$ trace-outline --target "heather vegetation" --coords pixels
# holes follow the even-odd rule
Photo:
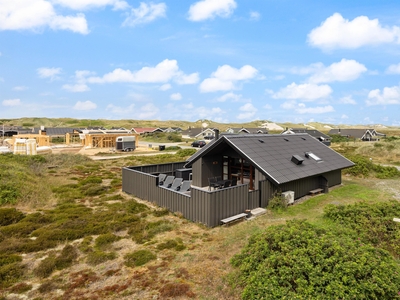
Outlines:
[[[400,218],[400,190],[398,186],[399,172],[393,166],[398,165],[400,148],[399,141],[395,138],[373,143],[338,142],[332,147],[355,162],[356,166],[345,171],[343,175],[343,185],[324,194],[306,199],[287,207],[278,194],[271,202],[267,214],[248,222],[243,222],[227,227],[209,228],[184,220],[179,213],[175,214],[121,192],[121,167],[126,166],[182,161],[194,153],[195,149],[178,149],[158,155],[143,156],[132,153],[119,159],[95,161],[81,155],[59,154],[36,156],[0,155],[0,267],[0,299],[14,299],[16,294],[27,299],[223,299],[319,299],[362,299],[397,299],[399,290],[400,223],[393,222],[394,217]]]

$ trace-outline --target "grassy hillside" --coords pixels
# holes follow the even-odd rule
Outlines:
[[[242,252],[252,234],[261,233],[264,229],[296,219],[305,219],[316,226],[327,226],[323,211],[330,205],[357,203],[361,201],[372,205],[400,199],[400,189],[397,179],[378,179],[374,176],[383,170],[371,168],[371,174],[357,173],[344,175],[343,186],[332,189],[329,193],[302,200],[297,204],[281,210],[268,210],[267,214],[249,222],[242,222],[229,227],[206,228],[202,225],[187,221],[178,213],[174,214],[121,192],[121,167],[125,166],[185,160],[188,154],[187,150],[172,154],[145,156],[131,155],[120,159],[93,161],[81,155],[61,154],[32,157],[0,155],[0,182],[7,187],[0,190],[11,192],[1,195],[3,202],[0,210],[0,299],[14,299],[13,293],[29,299],[153,299],[240,299],[245,286],[232,284],[232,276],[237,270],[230,262],[233,256]],[[347,155],[364,155],[364,151],[379,156],[379,151],[364,150],[349,143],[343,143],[340,150]],[[394,150],[382,143],[387,151],[398,151],[400,146],[393,140]],[[388,246],[400,244],[396,234],[396,240],[389,240]],[[375,225],[373,233],[382,236]],[[355,230],[360,228],[354,223]],[[363,233],[367,238],[372,235]],[[362,227],[368,227],[368,221]],[[393,249],[398,253],[398,247]]]
[[[183,129],[186,129],[190,127],[199,128],[203,126],[206,126],[210,128],[217,128],[223,131],[231,127],[237,128],[246,127],[253,128],[260,127],[265,123],[271,123],[274,121],[263,120],[259,120],[243,123],[220,123],[209,120],[199,120],[194,122],[174,120],[163,121],[155,120],[115,120],[99,119],[95,120],[85,119],[59,118],[21,118],[19,119],[0,119],[0,124],[29,127],[38,127],[42,126],[51,127],[75,127],[102,126],[106,128],[117,127],[123,127],[129,129],[133,127],[179,127]],[[377,125],[348,125],[342,124],[336,125],[313,122],[305,124],[287,123],[276,123],[283,128],[303,128],[316,129],[322,132],[326,133],[332,128],[375,128],[377,131],[392,135],[399,135],[400,131],[400,127],[388,127]],[[273,133],[277,133],[281,131],[271,132]]]

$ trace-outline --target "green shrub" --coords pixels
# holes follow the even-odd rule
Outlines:
[[[93,239],[93,237],[91,236],[86,236],[82,241],[79,246],[79,250],[85,253],[91,252],[92,250],[92,248],[90,246]]]
[[[386,251],[352,238],[344,232],[333,229],[327,229],[312,225],[304,221],[291,221],[285,225],[269,227],[265,230],[252,236],[240,254],[235,255],[231,261],[238,273],[236,279],[243,288],[242,299],[394,299],[398,297],[400,282],[400,268],[398,264]]]
[[[124,257],[125,261],[125,265],[129,267],[141,266],[152,260],[156,259],[156,255],[151,252],[148,250],[137,250],[137,251],[130,253],[126,254]]]
[[[8,290],[12,293],[21,294],[26,292],[32,289],[32,285],[23,282],[21,283],[17,283]]]
[[[187,148],[185,149],[181,149],[177,151],[176,156],[179,157],[184,158],[192,156],[195,152],[196,154],[196,149],[193,149]]]
[[[121,238],[115,235],[110,233],[105,233],[107,234],[103,234],[97,237],[95,241],[95,247],[96,247],[103,250],[109,247],[112,243],[121,239]]]
[[[104,194],[108,189],[107,187],[99,185],[93,185],[89,184],[81,188],[84,195],[93,197],[94,196],[98,196]]]
[[[0,267],[0,288],[5,288],[10,286],[15,283],[23,276],[24,270],[24,266],[18,262],[14,262],[16,263],[7,264]]]
[[[97,265],[106,261],[115,259],[117,256],[115,252],[104,252],[99,250],[95,250],[95,251],[89,253],[87,257],[87,263],[91,265]]]
[[[154,210],[153,213],[154,216],[159,217],[164,216],[169,214],[171,212],[168,209],[164,208],[160,210]]]
[[[159,250],[170,249],[174,249],[177,251],[181,251],[187,248],[183,245],[183,244],[181,240],[173,240],[169,239],[164,242],[157,245],[157,249]]]
[[[75,247],[69,244],[63,248],[63,249],[60,254],[56,257],[56,261],[55,264],[57,269],[59,270],[64,269],[71,266],[77,258],[78,257],[78,253]]]
[[[18,222],[24,218],[25,216],[23,213],[14,208],[0,208],[0,226],[4,226],[17,223]],[[0,187],[0,194],[1,192],[1,185]]]
[[[400,257],[400,224],[393,221],[393,217],[398,216],[400,211],[400,203],[397,201],[391,201],[387,202],[379,202],[372,204],[368,204],[364,202],[356,203],[352,205],[329,205],[324,208],[324,217],[346,227],[350,228],[355,231],[357,238],[367,243],[371,243],[387,250],[397,257]]]
[[[269,199],[267,207],[272,210],[275,210],[286,209],[288,205],[286,199],[283,198],[281,193],[276,193],[273,198]]]
[[[22,257],[18,255],[14,254],[6,255],[8,254],[1,254],[0,257],[0,267],[2,267],[2,266],[22,261]]]
[[[20,195],[20,192],[18,188],[12,184],[0,184],[0,205],[9,204],[15,204],[17,201]]]
[[[400,177],[400,172],[397,168],[389,166],[383,166],[378,164],[374,164],[371,160],[361,156],[357,155],[347,157],[356,164],[354,165],[356,166],[343,170],[344,174],[349,174],[353,176],[364,177],[368,177],[373,176],[377,178],[383,179],[394,178]]]
[[[84,179],[79,182],[79,185],[94,184],[101,184],[102,182],[102,178],[97,176],[90,176]]]
[[[54,256],[49,256],[41,261],[37,267],[33,270],[33,274],[38,277],[42,278],[46,278],[50,276],[55,269],[56,271],[56,257]]]

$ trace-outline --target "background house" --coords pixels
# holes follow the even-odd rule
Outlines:
[[[381,138],[386,137],[386,135],[382,133],[378,133],[375,129],[342,129],[338,128],[340,129],[332,129],[327,133],[330,135],[339,135],[343,137],[346,137],[350,139],[358,139],[364,141],[373,141],[378,140]]]
[[[181,131],[182,137],[184,139],[210,139],[214,137],[214,129],[210,128],[189,128],[186,130]]]
[[[226,129],[226,132],[232,134],[258,134],[262,133],[263,134],[267,134],[268,132],[268,130],[264,128],[243,128],[245,127],[237,128],[232,128],[234,127]]]
[[[332,145],[331,144],[331,137],[319,131],[314,129],[300,128],[285,128],[287,129],[280,134],[291,134],[304,133],[308,134],[324,144],[328,146]]]

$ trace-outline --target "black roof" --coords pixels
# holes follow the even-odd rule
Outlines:
[[[336,170],[354,166],[352,162],[307,134],[276,135],[262,134],[251,134],[249,135],[221,135],[219,139],[213,141],[194,154],[188,161],[186,166],[191,166],[197,159],[210,153],[214,154],[224,148],[219,147],[224,144],[228,145],[241,155],[245,159],[250,162],[261,172],[276,184],[280,184]],[[292,157],[296,155],[304,159],[301,164],[297,164],[292,161]],[[305,153],[312,153],[320,159],[319,161],[314,159]]]

